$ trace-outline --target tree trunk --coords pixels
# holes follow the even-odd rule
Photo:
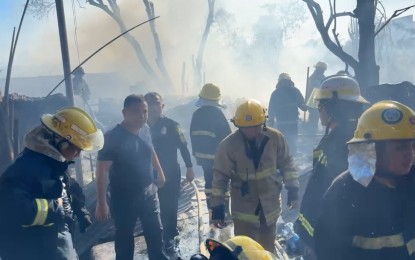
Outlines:
[[[202,72],[203,58],[204,52],[206,45],[207,40],[210,30],[210,28],[213,22],[214,14],[214,8],[215,0],[208,0],[208,3],[209,11],[204,32],[200,43],[196,58],[193,64],[194,64],[194,86],[198,88],[201,88],[202,82]]]
[[[172,83],[169,75],[165,66],[160,42],[156,29],[154,20],[150,21],[150,28],[153,36],[155,48],[156,50],[156,56],[157,54],[155,61],[162,75],[164,83],[164,87],[166,88],[167,87],[170,91],[172,88]],[[147,0],[143,0],[149,20],[155,17],[154,5],[153,2],[151,2]]]
[[[359,50],[358,55],[359,63],[358,68],[355,69],[356,78],[358,80],[363,93],[365,93],[366,88],[379,84],[379,67],[376,63],[375,54],[375,15],[376,9],[375,0],[357,0],[357,6],[354,12],[358,16],[359,32]]]

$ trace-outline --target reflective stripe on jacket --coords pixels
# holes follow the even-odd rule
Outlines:
[[[202,166],[207,165],[212,166],[216,150],[219,144],[225,137],[231,133],[229,124],[220,108],[212,106],[202,106],[194,112],[191,122],[190,133],[192,148],[192,153],[196,159],[198,164]]]
[[[268,127],[263,136],[268,136],[269,140],[265,146],[257,169],[255,169],[254,162],[247,155],[244,140],[240,132],[236,131],[230,135],[221,143],[215,156],[211,203],[212,207],[224,204],[224,200],[229,181],[231,182],[231,198],[232,214],[233,218],[255,224],[259,226],[259,214],[258,209],[260,204],[267,223],[272,223],[276,222],[281,212],[281,200],[280,195],[282,188],[282,184],[289,181],[298,185],[298,174],[296,170],[286,142],[282,134],[278,131]]]

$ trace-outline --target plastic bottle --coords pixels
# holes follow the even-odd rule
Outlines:
[[[282,235],[285,239],[287,249],[287,253],[290,254],[298,254],[300,250],[300,239],[298,235],[294,232],[293,223],[291,222],[287,222],[289,223],[285,223],[282,229]]]

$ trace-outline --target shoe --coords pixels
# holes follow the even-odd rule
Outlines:
[[[174,239],[172,239],[165,242],[164,250],[167,255],[170,259],[177,259],[180,255],[177,249],[176,244]]]

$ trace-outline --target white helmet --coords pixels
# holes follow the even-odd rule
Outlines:
[[[334,75],[328,77],[322,81],[320,89],[315,88],[312,93],[309,100],[308,99],[307,105],[311,107],[317,107],[318,102],[319,100],[336,98],[342,100],[360,103],[365,104],[370,104],[367,100],[361,96],[360,88],[358,82],[353,78],[347,75]]]

